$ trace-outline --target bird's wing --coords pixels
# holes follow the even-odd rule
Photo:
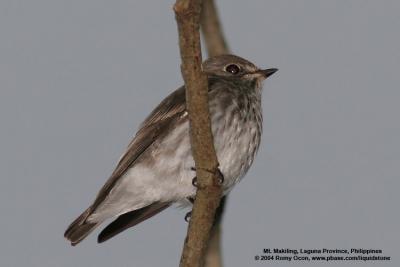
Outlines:
[[[127,229],[136,225],[148,219],[162,211],[170,206],[170,203],[155,202],[155,203],[137,210],[134,210],[121,215],[104,229],[101,232],[98,237],[98,242],[101,243],[111,238]]]
[[[139,130],[131,142],[128,146],[126,151],[120,160],[116,168],[109,179],[107,181],[98,194],[91,208],[91,214],[107,196],[115,184],[119,179],[129,168],[133,166],[135,162],[146,149],[161,135],[182,116],[186,109],[185,100],[185,91],[183,86],[172,93],[161,102],[144,121],[141,125]]]

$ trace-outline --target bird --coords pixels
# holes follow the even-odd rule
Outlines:
[[[98,226],[109,219],[115,219],[99,233],[97,241],[101,243],[153,216],[174,204],[186,206],[191,205],[196,193],[196,187],[193,181],[195,175],[194,162],[191,150],[189,131],[189,120],[185,98],[185,88],[183,85],[165,98],[140,125],[139,129],[109,178],[99,192],[94,201],[78,218],[71,223],[63,236],[74,246],[81,242]],[[262,130],[262,106],[261,102],[263,81],[276,72],[276,68],[261,69],[249,61],[236,55],[225,54],[206,59],[201,66],[201,71],[207,75],[208,83],[208,103],[215,150],[219,161],[219,170],[223,177],[222,184],[223,194],[226,195],[244,176],[252,164],[260,145]]]

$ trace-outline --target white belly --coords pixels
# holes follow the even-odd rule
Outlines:
[[[148,205],[156,201],[167,202],[179,202],[195,195],[196,189],[192,184],[192,180],[195,176],[194,163],[190,148],[189,129],[189,124],[187,120],[164,138],[153,145],[151,149],[146,151],[142,158],[152,159],[151,164],[146,160],[139,159],[137,163],[124,174],[116,184],[108,196],[89,219],[96,221],[101,221]],[[223,124],[213,128],[214,141],[221,172],[224,176],[224,194],[228,193],[233,187],[246,173],[253,161],[256,152],[258,148],[259,136],[256,123],[244,125],[233,121],[233,123]]]

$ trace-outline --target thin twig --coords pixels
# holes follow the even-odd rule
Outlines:
[[[222,192],[221,186],[219,182],[218,171],[218,162],[213,144],[213,140],[208,107],[208,98],[207,77],[201,70],[201,66],[202,60],[200,42],[199,23],[202,0],[177,0],[174,7],[178,27],[179,37],[179,43],[182,62],[181,69],[185,83],[186,91],[186,106],[189,113],[190,125],[190,132],[193,158],[195,162],[197,179],[197,191],[195,200],[180,263],[180,267],[201,267],[204,256],[216,210],[218,208]]]

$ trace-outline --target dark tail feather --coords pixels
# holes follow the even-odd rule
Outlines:
[[[86,222],[86,220],[90,212],[90,208],[89,208],[81,214],[77,219],[73,221],[67,229],[64,234],[64,237],[70,241],[72,246],[76,245],[80,242],[95,229],[98,224],[99,223],[92,223]]]
[[[157,202],[150,205],[137,210],[131,211],[127,213],[121,215],[104,229],[101,232],[98,237],[98,242],[101,243],[111,238],[125,230],[136,225],[145,220],[155,215],[160,212],[169,207],[170,203],[163,203]]]

